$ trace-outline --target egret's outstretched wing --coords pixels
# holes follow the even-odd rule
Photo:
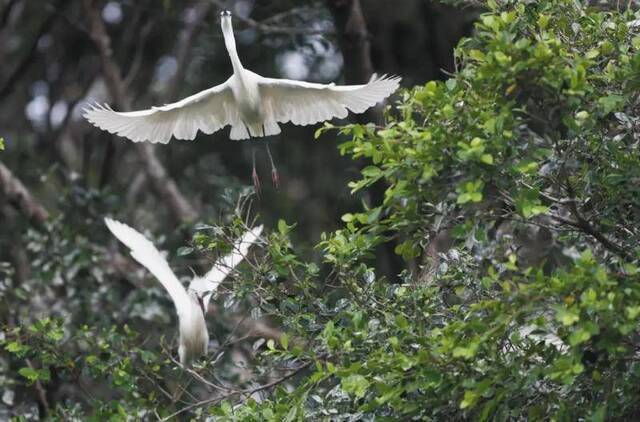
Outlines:
[[[171,297],[175,305],[178,315],[183,315],[190,307],[190,300],[186,291],[173,272],[164,258],[152,243],[143,235],[127,225],[105,217],[105,222],[111,233],[130,249],[132,257],[151,272],[165,288]]]
[[[338,86],[334,84],[327,85],[284,79],[260,78],[259,87],[262,96],[265,115],[265,120],[285,123],[289,121],[297,125],[306,125],[328,120],[335,117],[342,118],[346,117],[349,111],[361,113],[392,94],[399,87],[400,77],[388,77],[384,74],[381,78],[374,75],[367,84]]]
[[[154,143],[168,143],[172,136],[178,139],[193,140],[199,131],[210,134],[238,120],[238,113],[228,80],[222,84],[203,91],[174,103],[146,110],[127,112],[116,112],[108,106],[94,105],[85,110],[84,117],[94,125],[111,133],[128,138],[134,142],[147,141]]]
[[[262,232],[264,226],[260,225],[248,231],[239,239],[234,244],[233,251],[216,262],[210,271],[205,274],[202,278],[198,277],[194,278],[189,287],[192,290],[199,292],[212,292],[216,290],[219,285],[224,279],[246,256],[251,245],[254,244]],[[209,295],[207,295],[205,305],[208,304]]]

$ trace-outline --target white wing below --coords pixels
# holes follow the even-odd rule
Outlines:
[[[173,301],[179,316],[186,315],[191,306],[191,301],[185,289],[173,272],[164,258],[152,243],[143,235],[127,225],[105,217],[105,223],[114,236],[129,248],[133,258],[150,271],[166,289]]]
[[[266,125],[272,122],[291,123],[298,125],[307,125],[332,119],[346,117],[349,111],[361,113],[387,97],[398,89],[401,78],[395,76],[389,77],[384,74],[381,78],[374,75],[367,84],[338,86],[334,84],[326,85],[292,80],[267,78],[261,77],[258,82],[263,103]]]
[[[264,227],[260,225],[248,231],[239,239],[234,244],[232,252],[217,261],[210,270],[202,277],[195,277],[189,286],[190,289],[200,293],[209,293],[203,297],[206,310],[206,308],[213,292],[217,289],[219,285],[236,266],[241,263],[246,256],[251,245],[253,245],[259,237]]]
[[[94,125],[111,133],[128,138],[135,142],[148,141],[154,143],[168,143],[173,136],[177,139],[194,140],[199,130],[208,135],[222,128],[239,120],[237,107],[230,86],[230,80],[174,103],[145,110],[126,112],[119,112],[112,110],[109,106],[93,105],[86,109],[84,117]]]

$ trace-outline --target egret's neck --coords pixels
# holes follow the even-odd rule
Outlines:
[[[222,23],[222,30],[224,38],[225,45],[229,54],[234,71],[235,75],[240,75],[242,70],[244,69],[241,63],[236,49],[236,45],[232,26],[230,21]]]

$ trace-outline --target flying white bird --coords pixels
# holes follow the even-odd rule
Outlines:
[[[178,351],[181,364],[188,365],[195,359],[207,353],[209,337],[205,321],[206,311],[212,295],[223,280],[246,256],[249,248],[258,239],[264,226],[258,226],[247,232],[235,242],[233,251],[215,263],[212,269],[203,277],[195,276],[190,283],[189,288],[185,289],[171,269],[165,259],[151,242],[143,235],[127,225],[105,217],[105,223],[114,236],[130,249],[132,257],[151,272],[167,291],[175,305],[179,321],[179,347]]]
[[[126,112],[113,111],[108,105],[94,105],[85,110],[84,117],[99,128],[130,139],[135,142],[148,141],[154,143],[168,143],[171,138],[193,140],[199,131],[209,134],[231,124],[230,138],[236,140],[280,134],[279,123],[291,122],[297,125],[308,125],[338,117],[345,118],[349,111],[361,113],[392,94],[399,87],[400,77],[373,76],[367,84],[339,86],[263,77],[243,67],[237,54],[230,12],[224,10],[221,14],[221,28],[233,68],[233,75],[223,83],[171,104],[140,111]]]

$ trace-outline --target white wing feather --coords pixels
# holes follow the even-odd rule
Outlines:
[[[179,316],[185,315],[190,308],[191,302],[189,297],[185,289],[173,272],[164,258],[152,243],[143,235],[127,225],[105,217],[105,222],[111,233],[130,249],[132,257],[151,272],[166,289],[173,301]]]
[[[210,134],[238,120],[238,110],[229,83],[231,78],[224,83],[200,92],[177,102],[159,107],[154,107],[150,109],[130,112],[116,112],[108,106],[94,105],[85,110],[84,117],[94,125],[111,133],[128,138],[135,142],[148,141],[154,143],[168,143],[171,138],[194,140],[199,130],[206,134]]]
[[[348,85],[338,86],[334,84],[327,85],[284,79],[260,78],[259,87],[263,102],[265,117],[266,122],[272,121],[285,123],[289,121],[297,125],[307,125],[336,118],[345,118],[349,111],[361,113],[392,94],[399,87],[400,77],[388,77],[384,74],[381,78],[373,75],[370,81],[363,85]]]
[[[233,251],[216,262],[210,271],[202,278],[196,276],[188,288],[197,292],[212,292],[216,290],[219,285],[227,276],[246,256],[251,245],[254,244],[262,232],[264,226],[260,225],[248,231],[239,239],[234,244]]]

